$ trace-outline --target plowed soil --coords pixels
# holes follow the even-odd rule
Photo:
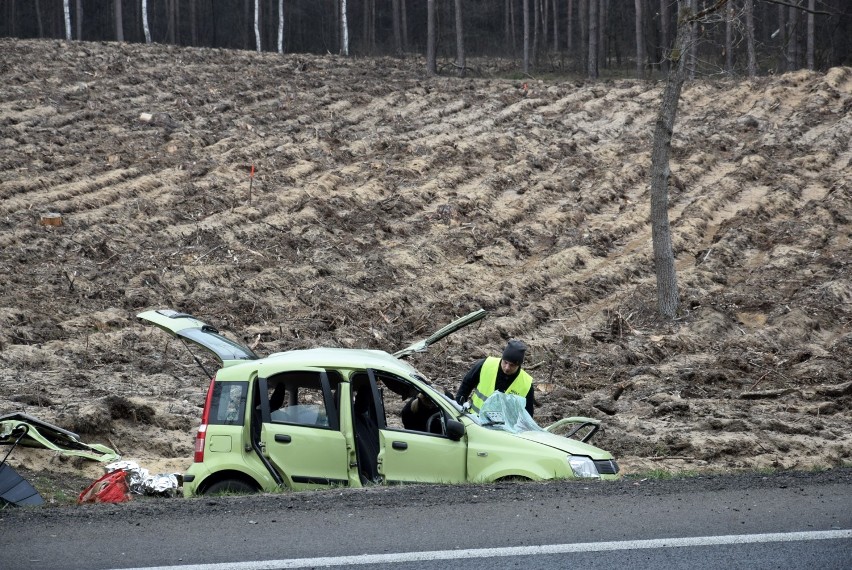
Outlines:
[[[473,360],[498,352],[512,336],[529,343],[526,365],[537,382],[536,419],[543,425],[572,414],[601,418],[606,428],[594,441],[614,454],[626,472],[656,469],[722,472],[741,469],[829,467],[852,462],[852,68],[806,71],[749,81],[705,77],[684,86],[673,144],[670,213],[682,307],[676,321],[658,319],[649,216],[650,148],[663,84],[651,82],[513,79],[496,64],[481,63],[476,78],[425,78],[423,61],[264,54],[220,50],[2,39],[0,51],[0,414],[21,411],[80,433],[84,441],[106,443],[152,472],[180,472],[188,466],[208,380],[182,345],[134,318],[148,308],[172,308],[193,314],[263,354],[318,345],[399,349],[477,307],[488,309],[489,318],[441,342],[411,362],[438,385],[453,390]],[[102,466],[19,448],[8,460],[22,469],[96,478]]]

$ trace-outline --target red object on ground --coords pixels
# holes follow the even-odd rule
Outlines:
[[[116,470],[103,476],[94,482],[86,489],[81,493],[78,499],[78,504],[87,503],[119,503],[128,501],[131,499],[127,482],[127,472],[123,470]]]

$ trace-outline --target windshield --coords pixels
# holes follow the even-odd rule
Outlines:
[[[545,431],[533,419],[526,410],[526,401],[524,397],[500,392],[495,392],[486,399],[481,408],[479,415],[469,413],[469,417],[475,420],[478,424],[488,428],[517,434],[528,431]]]

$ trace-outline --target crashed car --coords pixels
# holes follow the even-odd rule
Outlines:
[[[427,349],[430,344],[485,316],[485,310],[476,311],[444,327],[430,337],[393,354],[379,350],[335,348],[316,348],[275,353],[263,358],[194,317],[171,310],[151,310],[137,316],[186,342],[205,348],[221,361],[221,367],[210,382],[195,443],[194,462],[183,476],[184,496],[229,492],[269,492],[280,488],[307,489],[334,486],[358,487],[376,483],[450,483],[583,478],[614,479],[620,470],[610,453],[589,444],[553,433],[536,425],[521,404],[502,394],[485,404],[477,416],[437,389],[403,357]],[[429,399],[435,410],[423,430],[404,429],[398,415],[386,412],[387,400],[396,395],[403,400],[420,394]],[[596,421],[581,417],[572,433],[584,428],[586,441],[598,427]]]

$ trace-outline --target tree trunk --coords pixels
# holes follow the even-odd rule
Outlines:
[[[660,41],[661,45],[660,66],[661,70],[664,74],[668,74],[669,70],[669,22],[669,4],[670,0],[660,0]]]
[[[643,29],[642,0],[635,0],[635,28],[636,50],[636,66],[637,76],[640,80],[644,78],[645,60],[644,45],[645,43]]]
[[[347,56],[349,55],[349,0],[340,0],[340,55]],[[284,34],[284,19],[282,18],[279,24],[282,37]]]
[[[278,23],[277,46],[277,50],[279,54],[283,54],[284,52],[283,46],[284,42],[284,0],[278,0]],[[346,0],[342,0],[344,7]]]
[[[689,33],[689,77],[691,80],[695,78],[697,63],[697,26],[693,25],[688,27]],[[698,7],[698,0],[690,0],[689,4],[690,14],[694,15],[697,11]],[[678,24],[678,28],[680,28],[680,24]],[[680,20],[680,14],[678,18]]]
[[[113,0],[114,15],[115,37],[117,42],[124,42],[123,20],[122,7],[122,0]]]
[[[559,36],[558,32],[559,28],[559,17],[557,0],[553,0],[552,9],[553,35],[553,50],[556,54],[560,49],[559,42]]]
[[[607,62],[608,48],[607,27],[606,23],[608,14],[608,0],[598,0],[598,32],[599,36],[598,41],[598,76],[600,69],[608,67]]]
[[[40,0],[35,0],[35,7],[37,23],[38,37],[40,40],[44,37],[42,17],[40,7]]]
[[[435,4],[436,0],[427,0],[427,52],[426,56],[427,62],[427,75],[432,76],[436,75],[437,71],[436,58],[436,32],[435,9]]]
[[[83,9],[82,0],[76,0],[76,8],[75,12],[76,16],[76,38],[78,41],[82,41],[82,31],[83,13]]]
[[[146,44],[150,44],[152,43],[149,24],[148,15],[147,0],[141,0],[141,4],[142,18],[143,28]]]
[[[598,77],[598,44],[599,38],[598,27],[599,21],[598,14],[599,0],[589,0],[589,29],[588,36],[589,40],[588,45],[588,77],[593,79]]]
[[[729,0],[727,14],[725,21],[725,68],[728,75],[733,75],[734,70],[733,47],[733,27],[735,15],[733,2]]]
[[[401,20],[402,44],[404,53],[409,51],[409,42],[407,20],[407,0],[401,0]]]
[[[786,12],[786,5],[778,5],[778,31],[775,33],[779,34],[780,46],[778,57],[778,72],[782,73],[787,70],[788,66],[786,45],[787,46]]]
[[[66,40],[71,41],[72,39],[71,15],[70,4],[70,0],[64,0],[63,6],[64,12],[65,29],[66,35]]]
[[[462,10],[462,0],[455,0],[455,21],[456,35],[457,55],[458,77],[465,77],[466,66],[466,62],[464,44],[464,40]]]
[[[671,53],[672,64],[663,92],[660,110],[655,125],[651,161],[651,211],[652,239],[657,287],[658,312],[665,318],[672,318],[676,316],[679,305],[679,297],[668,211],[668,182],[670,174],[670,162],[671,142],[680,94],[687,72],[687,63],[694,24],[684,18],[680,12],[675,40],[675,45]]]
[[[530,53],[529,6],[529,0],[523,0],[522,10],[523,14],[523,63],[522,70],[524,74],[529,74],[530,64]]]
[[[189,0],[190,17],[190,41],[192,42],[192,46],[196,47],[198,46],[197,13],[197,9],[196,0]],[[279,0],[279,2],[283,2],[283,0]]]
[[[397,57],[402,57],[403,53],[400,18],[400,0],[392,0],[392,25],[394,41],[394,52]]]
[[[538,47],[539,45],[538,38],[540,15],[540,0],[532,0],[533,4],[532,25],[532,44],[530,50],[531,64],[533,69],[536,69],[538,62]]]
[[[261,52],[260,19],[260,11],[259,0],[254,0],[254,11],[253,26],[255,38],[256,51],[259,53]]]
[[[757,64],[755,48],[754,25],[754,11],[753,0],[745,0],[744,8],[746,21],[746,35],[747,53],[748,61],[747,65],[748,69],[748,75],[751,80],[757,77]]]
[[[504,46],[512,45],[512,32],[511,21],[512,15],[511,11],[512,7],[512,3],[511,0],[504,0]]]
[[[588,8],[589,0],[579,0],[579,8],[580,36],[580,64],[579,69],[582,71],[588,69],[589,26],[589,19]]]
[[[175,6],[174,7],[175,0],[166,0],[166,15],[167,19],[166,38],[166,42],[170,44],[175,44],[175,20],[174,16]]]
[[[813,71],[815,68],[814,48],[815,40],[814,36],[815,28],[815,23],[813,11],[815,10],[815,0],[808,0],[808,8],[809,12],[807,15],[807,52],[806,56],[807,60],[807,69]]]
[[[574,44],[574,0],[568,0],[567,9],[566,40],[566,49],[569,57],[573,56]]]
[[[799,65],[798,35],[797,30],[799,9],[790,5],[789,10],[788,39],[787,46],[787,71],[793,71],[798,69]]]

